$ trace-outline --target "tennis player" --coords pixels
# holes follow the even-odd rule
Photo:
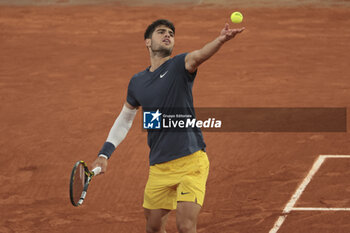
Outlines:
[[[175,27],[169,20],[159,19],[149,25],[144,34],[145,43],[150,55],[150,66],[132,77],[129,83],[126,101],[120,113],[110,131],[107,139],[92,167],[102,166],[102,173],[106,172],[108,160],[116,148],[126,136],[132,124],[138,108],[141,106],[144,110],[149,107],[156,109],[163,108],[182,108],[184,114],[195,116],[192,93],[192,87],[199,65],[211,57],[227,42],[245,29],[230,29],[227,23],[217,38],[207,44],[201,49],[171,57],[175,41]],[[148,142],[150,149],[149,159],[150,163],[149,176],[145,189],[143,206],[146,218],[146,233],[165,233],[165,226],[170,211],[176,209],[176,220],[179,233],[196,233],[197,218],[204,200],[207,179],[209,171],[209,162],[205,150],[206,146],[200,128],[194,128],[181,132],[169,132],[161,130],[148,130]],[[156,118],[160,115],[156,113],[152,116]]]

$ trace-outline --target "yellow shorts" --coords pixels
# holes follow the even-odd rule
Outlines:
[[[209,172],[209,161],[207,155],[202,149],[192,154],[178,159],[163,163],[150,166],[148,181],[145,188],[143,207],[149,209],[177,209],[177,201],[195,202],[202,206],[204,199],[206,187],[206,183]]]

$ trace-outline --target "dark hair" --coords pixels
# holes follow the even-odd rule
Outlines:
[[[152,38],[151,37],[154,31],[158,26],[163,25],[171,29],[174,33],[175,35],[175,28],[173,24],[173,23],[168,20],[164,19],[158,19],[148,26],[144,34],[144,39]]]

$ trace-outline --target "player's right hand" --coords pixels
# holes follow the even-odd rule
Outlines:
[[[92,164],[92,169],[94,169],[96,167],[101,167],[101,173],[99,174],[102,174],[106,172],[107,170],[108,161],[107,159],[102,157],[98,157]]]

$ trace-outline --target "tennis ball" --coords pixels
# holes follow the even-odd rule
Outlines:
[[[243,15],[239,12],[233,12],[231,15],[231,21],[234,23],[241,23],[243,19]]]

